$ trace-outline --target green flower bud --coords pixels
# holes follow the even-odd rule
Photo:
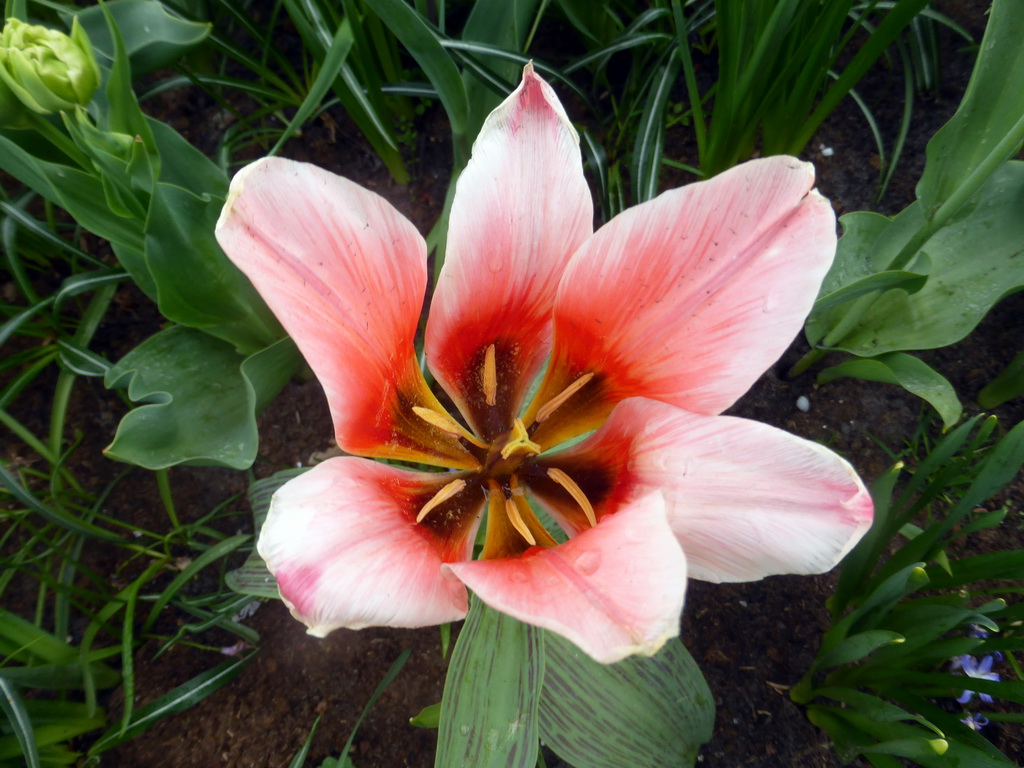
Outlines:
[[[27,24],[15,18],[8,18],[0,35],[0,128],[28,128],[28,111],[46,115],[88,104],[100,83],[100,73],[89,38],[75,17],[70,35],[40,26]]]

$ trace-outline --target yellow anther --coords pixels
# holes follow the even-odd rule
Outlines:
[[[532,547],[536,545],[536,540],[523,519],[519,511],[518,506],[514,500],[510,498],[505,498],[505,507],[506,513],[512,525]]]
[[[412,410],[418,417],[440,430],[458,437],[462,437],[478,447],[485,449],[489,446],[475,436],[446,414],[440,413],[431,409],[419,406],[413,406]]]
[[[495,344],[490,344],[485,353],[483,372],[483,388],[486,404],[492,406],[496,405],[497,385],[496,354]]]
[[[589,500],[581,489],[563,470],[554,467],[548,469],[547,473],[548,477],[561,486],[569,493],[582,509],[592,527],[597,524],[595,512]]]
[[[590,381],[594,375],[593,373],[588,373],[577,378],[559,394],[543,405],[538,411],[535,419],[537,423],[542,423],[548,419],[552,414]]]
[[[521,418],[516,418],[514,424],[512,432],[501,451],[501,457],[506,460],[514,454],[521,453],[535,455],[541,453],[542,449],[540,445],[530,440],[528,432]]]
[[[441,504],[455,496],[463,490],[466,486],[465,480],[459,479],[447,484],[438,491],[420,510],[416,518],[416,523],[420,523],[430,512]]]

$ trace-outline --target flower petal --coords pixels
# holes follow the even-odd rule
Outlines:
[[[521,86],[488,117],[474,145],[471,160],[459,178],[451,212],[445,263],[439,278],[426,331],[426,351],[430,369],[482,437],[489,439],[509,429],[528,385],[549,353],[551,313],[558,282],[571,255],[592,232],[593,205],[582,171],[579,140],[552,88],[526,65]],[[487,405],[482,376],[488,346],[495,345],[496,390],[492,407]]]
[[[709,180],[666,192],[654,200],[625,211],[596,233],[571,260],[560,285],[554,312],[555,336],[552,364],[529,416],[582,376],[593,373],[592,380],[535,433],[534,440],[547,447],[598,426],[617,401],[634,395],[652,398],[700,413],[715,414],[727,409],[781,355],[802,326],[835,253],[835,218],[829,203],[814,190],[814,167],[789,156],[751,161]]]
[[[465,586],[442,575],[441,563],[470,556],[485,496],[477,489],[469,490],[430,513],[420,525],[415,522],[416,512],[455,476],[447,473],[416,473],[357,458],[332,458],[282,486],[274,496],[257,548],[277,580],[281,595],[295,616],[308,625],[310,634],[321,637],[340,627],[357,629],[369,626],[420,627],[464,618],[468,607]]]
[[[598,662],[611,663],[633,654],[653,655],[670,638],[678,635],[686,581],[685,559],[666,522],[663,498],[653,493],[607,517],[599,525],[558,546],[549,549],[535,548],[518,558],[451,563],[444,566],[490,606],[520,620],[555,632],[569,639]]]
[[[294,340],[325,390],[333,417],[338,445],[348,453],[397,458],[464,468],[474,467],[477,463],[455,437],[430,426],[411,411],[412,406],[441,411],[415,365],[413,343],[426,281],[426,246],[416,229],[382,198],[341,177],[311,165],[267,157],[242,169],[233,179],[229,196],[217,227],[217,239],[231,260],[246,274]]]
[[[686,554],[690,577],[713,582],[747,581],[782,573],[808,574],[829,571],[869,529],[873,514],[872,499],[850,464],[826,448],[764,424],[733,417],[697,415],[660,402],[636,398],[620,402],[605,425],[591,437],[566,452],[547,457],[547,462],[583,476],[584,467],[598,465],[605,470],[601,483],[610,489],[604,497],[593,494],[591,500],[599,516],[658,488],[666,495],[669,522]],[[530,490],[539,496],[549,496],[547,504],[569,503],[557,497],[557,490],[531,481]]]

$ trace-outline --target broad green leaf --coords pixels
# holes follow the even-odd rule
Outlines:
[[[821,295],[815,302],[814,309],[820,311],[834,307],[873,292],[899,288],[910,294],[915,293],[923,287],[927,280],[927,274],[902,270],[890,270],[871,274],[826,295]]]
[[[944,429],[948,430],[960,419],[962,407],[953,387],[944,377],[918,358],[901,352],[891,352],[880,356],[851,359],[820,372],[817,378],[817,383],[822,384],[842,378],[855,378],[898,385],[930,403],[942,417]]]
[[[142,249],[142,222],[120,217],[110,211],[106,204],[102,185],[95,177],[76,168],[39,159],[6,136],[0,134],[0,168],[67,212],[82,226],[96,235],[141,255]],[[147,284],[145,275],[137,275],[132,264],[121,261],[137,282],[146,292]]]
[[[545,660],[544,683],[540,705],[541,738],[575,768],[620,768],[627,765],[648,768],[682,768],[693,764],[700,746],[711,738],[714,718],[714,699],[696,663],[678,639],[671,639],[655,657],[631,657],[612,665],[600,665],[563,638],[545,631]]]
[[[169,185],[189,190],[199,196],[208,195],[222,200],[226,197],[229,184],[227,176],[224,171],[167,124],[147,117],[155,146],[162,160],[160,181]]]
[[[922,247],[930,260],[929,278],[923,288],[912,295],[903,290],[890,290],[881,295],[835,347],[862,356],[874,356],[893,351],[928,349],[950,345],[967,336],[995,303],[1024,285],[1024,260],[1019,256],[1024,237],[1024,163],[1012,160],[999,169],[967,204]],[[878,253],[878,262],[883,264],[904,245],[923,223],[920,206],[915,202],[880,231],[876,226],[856,248],[863,253]],[[842,316],[827,312],[808,323],[808,337],[816,343]]]
[[[114,0],[105,4],[123,36],[125,49],[129,57],[133,76],[138,77],[170,65],[210,34],[210,23],[199,23],[168,14],[164,5],[156,0]],[[78,20],[86,31],[95,50],[109,61],[114,60],[114,45],[101,8],[95,5],[77,13]]]
[[[107,5],[102,3],[99,7],[107,23],[113,50],[112,64],[102,94],[95,97],[99,101],[105,96],[107,103],[105,109],[98,110],[100,128],[134,137],[142,142],[147,150],[153,150],[154,144],[147,119],[140,108],[132,86],[132,75],[130,62],[124,46],[124,39],[118,26]],[[154,151],[150,158],[153,166],[153,176],[159,178],[160,158]]]
[[[926,151],[926,168],[915,190],[925,215],[930,217],[991,154],[1002,139],[1012,132],[1024,117],[1024,46],[1019,44],[1024,37],[1024,4],[1014,0],[996,0],[992,6],[978,58],[965,94],[955,115],[929,141]],[[992,158],[997,163],[1008,159],[1015,154],[1020,144],[1019,138],[1000,157]]]
[[[122,731],[121,726],[115,726],[106,732],[88,751],[89,756],[100,754],[118,745],[143,733],[162,718],[185,710],[207,697],[236,677],[255,656],[256,650],[246,655],[226,661],[207,671],[198,675],[165,695],[136,711],[129,726]]]
[[[538,704],[544,672],[544,647],[540,630],[490,608],[474,597],[466,620],[456,644],[446,679],[439,728],[435,768],[535,768],[538,748]]]
[[[230,345],[194,329],[175,325],[150,337],[111,368],[104,380],[108,388],[127,388],[129,398],[142,405],[128,413],[122,420],[111,445],[104,452],[110,457],[154,470],[184,463],[247,468],[255,458],[258,443],[255,409],[283,385],[297,367],[298,355],[290,340],[283,340],[244,360]]]
[[[921,222],[913,213],[892,219],[872,212],[860,211],[841,216],[839,220],[843,230],[833,262],[823,281],[818,298],[808,319],[805,330],[809,343],[816,344],[840,321],[848,308],[838,306],[839,302],[825,300],[831,297],[848,295],[857,291],[855,287],[879,273],[889,271],[888,266],[898,253],[902,244],[912,236]],[[920,258],[914,264],[913,274],[924,274],[930,270]],[[893,284],[887,288],[900,287]]]
[[[277,583],[254,546],[252,551],[242,566],[226,573],[225,582],[227,586],[238,593],[265,598],[280,599]],[[253,513],[254,541],[258,539],[269,510],[270,502],[273,495],[280,487],[293,478],[307,471],[309,468],[292,468],[277,472],[269,477],[254,482],[249,486],[247,497]]]
[[[198,196],[190,191],[170,184],[160,183],[155,187],[145,228],[145,259],[156,286],[157,300],[161,313],[170,320],[199,329],[233,344],[240,352],[251,353],[276,341],[281,335],[278,325],[264,303],[243,273],[229,261],[214,238],[214,230],[223,200],[208,194]]]

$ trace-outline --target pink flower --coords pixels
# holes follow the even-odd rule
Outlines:
[[[413,226],[379,196],[317,167],[280,159],[261,159],[236,175],[216,233],[225,251],[251,280],[293,338],[326,391],[338,444],[346,453],[447,467],[454,472],[419,472],[356,457],[332,458],[284,486],[275,495],[258,546],[294,615],[319,637],[338,627],[421,626],[461,619],[467,611],[467,587],[493,608],[565,636],[597,660],[609,663],[633,653],[651,654],[678,632],[687,576],[714,581],[750,580],[777,573],[815,573],[830,569],[869,527],[873,508],[864,487],[846,462],[819,446],[758,423],[720,416],[775,361],[800,329],[834,255],[835,227],[831,206],[814,190],[813,167],[786,156],[753,161],[705,182],[668,192],[592,231],[593,209],[582,168],[577,136],[551,88],[527,66],[520,87],[489,116],[453,199],[445,264],[434,294],[424,342],[429,368],[463,417],[452,417],[430,391],[416,362],[413,345],[426,284],[426,245]],[[528,493],[570,537],[559,545],[530,508]],[[486,508],[482,555],[472,561],[473,544]],[[595,429],[596,433],[561,453],[551,449]],[[546,373],[530,403],[526,394],[548,360]]]

